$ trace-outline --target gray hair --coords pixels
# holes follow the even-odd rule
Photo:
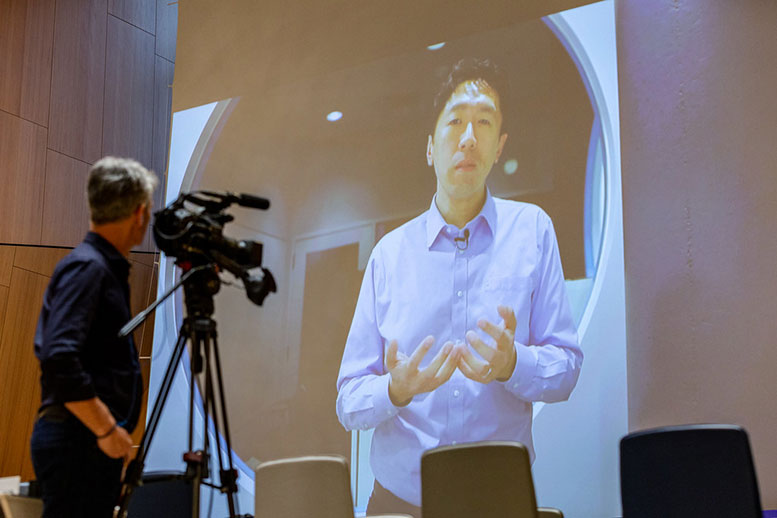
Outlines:
[[[91,221],[98,225],[121,220],[129,217],[141,204],[150,204],[152,194],[158,183],[156,175],[149,171],[138,162],[131,159],[107,156],[96,162],[89,171],[87,193]]]

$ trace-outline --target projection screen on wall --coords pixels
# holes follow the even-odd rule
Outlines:
[[[625,345],[617,90],[613,2],[557,2],[566,11],[554,13],[536,2],[475,17],[468,27],[466,12],[441,11],[440,20],[413,21],[389,31],[382,23],[397,25],[397,18],[381,21],[382,8],[361,7],[347,15],[337,9],[315,16],[290,8],[281,21],[296,39],[290,51],[288,38],[267,38],[228,28],[228,15],[220,13],[213,23],[223,25],[217,51],[204,46],[195,56],[196,40],[185,24],[204,14],[182,12],[166,202],[186,190],[203,189],[253,193],[272,200],[269,212],[235,208],[225,234],[264,243],[264,265],[274,273],[279,289],[260,307],[251,304],[239,288],[224,285],[215,300],[234,457],[241,467],[240,500],[244,513],[253,507],[252,467],[268,459],[335,452],[350,460],[355,510],[363,514],[373,483],[369,454],[372,430],[346,432],[335,414],[336,382],[364,271],[374,245],[385,235],[428,209],[436,188],[435,173],[426,160],[427,140],[437,122],[433,99],[450,66],[462,58],[488,58],[510,77],[510,102],[503,112],[503,131],[509,135],[501,157],[489,175],[487,186],[494,196],[538,205],[553,219],[570,303],[586,358],[577,388],[568,402],[534,406],[535,480],[540,505],[560,507],[570,517],[618,514],[616,440],[626,432]],[[184,446],[188,369],[182,365],[149,460],[149,469],[177,469]],[[154,397],[181,319],[181,297],[158,310],[150,393]],[[161,263],[159,290],[169,287],[177,277],[172,258]],[[361,20],[362,30],[337,34],[336,15]],[[393,44],[382,47],[369,43],[370,31]],[[282,12],[280,7],[263,12],[265,18]]]

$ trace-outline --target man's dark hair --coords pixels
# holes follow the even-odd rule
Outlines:
[[[443,108],[457,87],[463,82],[477,80],[484,80],[498,95],[500,110],[504,117],[509,105],[508,98],[510,89],[508,79],[504,71],[489,59],[463,58],[452,66],[446,78],[440,87],[434,100],[435,116],[434,121],[435,125]]]

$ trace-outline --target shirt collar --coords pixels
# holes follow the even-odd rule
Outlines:
[[[427,248],[431,248],[439,233],[448,225],[441,214],[436,204],[436,193],[432,200],[426,219],[426,244]],[[495,203],[488,187],[486,193],[486,200],[480,212],[469,222],[465,226],[465,228],[473,227],[480,219],[484,220],[492,235],[495,235],[497,216]]]
[[[90,230],[84,239],[85,242],[91,245],[100,253],[105,257],[113,271],[118,274],[120,273],[126,277],[129,273],[130,263],[111,243],[99,234]]]

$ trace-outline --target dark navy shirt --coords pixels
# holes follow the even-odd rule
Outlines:
[[[50,405],[99,397],[108,407],[120,425],[132,432],[137,422],[141,405],[142,383],[137,351],[132,337],[118,338],[118,331],[130,318],[128,275],[130,264],[111,244],[97,233],[89,232],[81,243],[57,265],[46,291],[35,337],[35,353],[41,364],[42,408]]]

